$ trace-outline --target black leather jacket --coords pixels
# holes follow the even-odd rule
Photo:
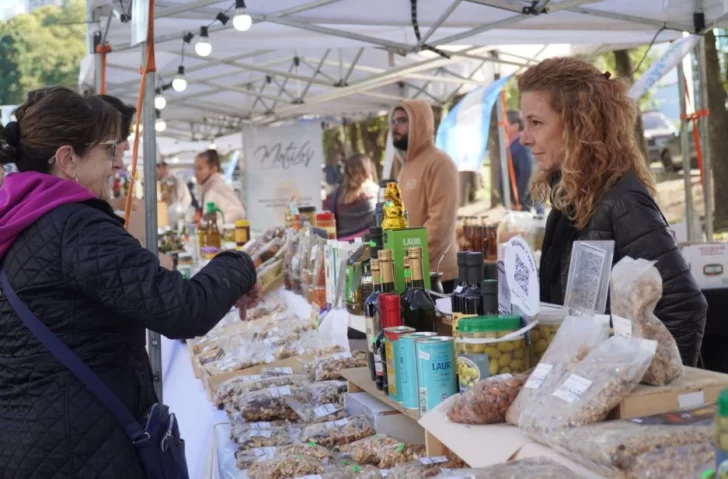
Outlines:
[[[690,366],[696,366],[705,327],[707,304],[675,242],[668,225],[658,206],[648,193],[645,187],[633,173],[627,173],[613,189],[605,194],[597,210],[587,225],[577,233],[577,240],[615,240],[614,265],[625,256],[654,260],[663,280],[663,296],[657,305],[654,313],[668,328],[676,340],[684,363]],[[572,244],[562,244],[560,276],[561,290],[561,302],[566,291]],[[547,223],[546,235],[552,234]]]
[[[145,343],[145,327],[172,338],[188,338],[205,334],[228,312],[237,299],[255,284],[256,274],[251,258],[241,253],[222,253],[190,280],[184,280],[180,274],[160,268],[158,260],[125,231],[120,221],[105,201],[91,200],[84,203],[67,204],[49,212],[19,235],[2,260],[9,280],[22,301],[116,393],[136,417],[141,417],[156,400]],[[46,479],[79,478],[141,479],[145,477],[133,446],[122,428],[89,391],[36,340],[14,312],[4,296],[0,296],[0,478]]]

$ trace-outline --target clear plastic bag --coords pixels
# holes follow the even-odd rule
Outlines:
[[[365,465],[337,465],[325,468],[324,472],[314,478],[300,478],[303,479],[381,479],[383,476],[380,470],[373,466]]]
[[[319,359],[312,362],[309,367],[312,372],[315,381],[338,380],[344,379],[340,372],[344,369],[359,368],[368,366],[367,358],[368,356],[366,351],[354,351],[350,353],[341,353]]]
[[[673,336],[661,321],[652,312],[662,296],[662,277],[653,262],[625,257],[614,266],[611,277],[611,301],[610,305],[616,334],[626,337],[634,337],[654,340],[658,342],[656,354],[642,381],[646,384],[658,386],[667,384],[682,375],[684,371],[679,349]]]
[[[652,451],[638,457],[631,472],[638,479],[664,479],[668,477],[691,478],[701,478],[706,471],[714,468],[716,463],[715,447],[707,442],[695,445],[672,447],[657,447]]]
[[[475,469],[468,469],[447,471],[438,475],[438,479],[442,478],[477,479],[504,479],[525,478],[552,479],[581,479],[581,476],[575,473],[566,467],[549,459],[541,457],[534,458],[522,459],[502,464],[498,464],[487,468]]]
[[[295,422],[299,420],[298,416],[288,405],[288,400],[295,400],[301,402],[308,402],[311,398],[311,394],[308,388],[293,386],[281,386],[239,395],[232,401],[236,409],[240,411],[242,417],[246,422],[284,420]]]
[[[301,442],[312,442],[329,448],[333,448],[354,442],[363,438],[374,435],[375,431],[370,422],[365,416],[356,416],[349,418],[345,418],[340,420],[306,426],[303,431]]]
[[[308,382],[308,378],[304,375],[289,375],[273,376],[261,375],[255,374],[235,377],[218,385],[215,390],[215,402],[219,409],[229,402],[234,401],[237,396],[273,387],[292,386],[305,386]]]
[[[492,424],[504,422],[507,411],[528,378],[530,372],[515,375],[503,374],[479,381],[469,390],[457,396],[447,415],[452,422],[464,424]]]
[[[516,398],[509,408],[505,420],[512,425],[519,426],[522,411],[534,401],[542,402],[551,394],[569,372],[597,346],[609,337],[609,326],[608,317],[596,317],[570,316],[565,319],[541,360],[533,371]]]
[[[318,424],[338,420],[347,417],[347,415],[343,405],[333,404],[324,404],[317,406],[308,403],[304,403],[294,400],[288,400],[286,404],[296,413],[299,418],[301,423],[308,424]]]
[[[405,444],[398,440],[389,436],[381,434],[374,435],[340,447],[340,451],[345,457],[349,457],[354,461],[360,464],[369,464],[384,469],[389,469],[398,465],[406,463],[425,455],[425,447],[421,445],[411,444]]]
[[[565,307],[569,309],[572,314],[583,314],[587,315],[604,314],[606,307],[610,275],[615,243],[611,240],[608,241],[574,241],[572,249],[567,284],[564,301]]]
[[[461,460],[453,459],[443,456],[438,457],[423,457],[407,463],[396,466],[388,471],[387,478],[391,479],[431,478],[439,476],[443,470],[460,469],[465,465]]]
[[[549,432],[564,428],[579,427],[603,421],[612,409],[618,405],[639,383],[653,358],[657,346],[655,341],[611,337],[592,350],[566,377],[552,393],[544,394],[541,390],[537,393],[543,400],[532,401],[527,405],[520,418],[520,427],[526,431]]]
[[[301,455],[290,456],[277,456],[272,459],[253,463],[248,470],[248,479],[284,479],[297,478],[312,475],[320,474],[324,472],[324,464],[319,460],[313,457]]]
[[[318,406],[328,404],[343,405],[344,401],[344,394],[347,390],[347,385],[346,381],[334,380],[313,383],[309,386],[312,394],[312,406]]]
[[[264,461],[268,461],[277,457],[306,456],[311,457],[321,462],[322,466],[328,464],[331,454],[326,448],[313,444],[291,444],[278,447],[268,447],[252,449],[244,451],[238,451],[236,454],[236,465],[241,469],[248,469],[252,464]]]
[[[302,431],[300,426],[289,424],[279,424],[260,422],[258,423],[248,423],[241,426],[237,426],[232,434],[236,437],[237,442],[240,449],[246,451],[261,448],[283,446],[296,443],[299,439]]]
[[[559,452],[565,456],[597,473],[608,477],[619,476],[632,469],[638,457],[658,447],[669,447],[702,443],[710,441],[712,433],[712,415],[706,415],[705,420],[690,424],[640,424],[630,420],[607,421],[603,423],[533,435],[533,438]],[[690,477],[688,476],[666,475],[665,477]]]

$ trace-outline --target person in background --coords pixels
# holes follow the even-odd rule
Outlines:
[[[209,149],[199,154],[195,160],[195,177],[199,186],[200,192],[200,203],[203,210],[207,202],[214,202],[216,206],[223,214],[223,221],[227,224],[231,224],[246,217],[245,210],[236,192],[229,186],[225,184],[224,178],[221,172],[221,165],[220,158],[216,150]]]
[[[163,195],[162,201],[166,202],[168,206],[177,205],[183,213],[192,203],[192,197],[188,188],[184,181],[175,175],[170,173],[168,164],[164,161],[160,161],[157,165],[157,177],[162,187],[162,191],[168,193],[168,195]]]
[[[324,208],[334,213],[336,218],[337,237],[342,240],[347,240],[362,236],[374,225],[374,214],[379,186],[372,180],[373,174],[372,160],[364,154],[356,153],[345,160],[342,182],[326,200]]]
[[[602,73],[590,63],[576,58],[553,58],[541,62],[525,71],[518,79],[525,125],[520,142],[532,151],[539,168],[531,190],[537,200],[550,199],[553,207],[547,221],[539,273],[541,301],[563,305],[573,243],[586,240],[611,240],[615,241],[614,264],[625,257],[655,261],[663,281],[663,295],[653,312],[674,336],[685,365],[696,366],[705,327],[707,304],[671,234],[668,224],[654,199],[656,189],[654,179],[635,141],[634,126],[637,111],[634,102],[627,96],[628,85],[619,79],[610,79],[610,73]]]
[[[520,139],[524,126],[523,119],[519,111],[511,110],[507,112],[508,127],[507,131],[511,159],[513,167],[519,202],[522,211],[530,211],[535,206],[530,193],[529,187],[534,164],[534,159],[529,149],[521,144]],[[504,198],[503,178],[500,173],[498,176],[498,187],[501,198]],[[510,187],[509,190],[511,197],[511,205],[515,205],[515,196],[512,190],[512,183],[509,183]],[[510,171],[509,176],[510,181]]]
[[[398,157],[404,162],[399,177],[399,183],[405,208],[409,214],[409,227],[426,227],[428,236],[428,249],[431,266],[434,270],[442,257],[441,270],[441,279],[444,291],[449,294],[454,288],[454,280],[458,274],[456,256],[457,249],[456,232],[457,213],[459,200],[459,176],[456,165],[448,155],[437,148],[434,143],[434,119],[432,110],[429,104],[422,100],[403,100],[400,105],[393,110],[390,118],[393,142]]]
[[[184,280],[181,274],[161,268],[157,257],[143,247],[125,229],[109,204],[109,181],[119,160],[115,150],[121,133],[121,119],[117,111],[99,97],[84,98],[66,87],[55,87],[32,91],[15,113],[17,120],[0,129],[0,164],[15,163],[19,172],[8,176],[0,192],[0,256],[4,273],[20,301],[93,371],[140,422],[157,399],[146,345],[146,328],[172,338],[190,338],[207,334],[234,305],[249,306],[258,300],[260,292],[253,260],[242,252],[222,252],[190,280]],[[34,337],[8,301],[8,294],[1,294],[0,305],[0,475],[5,478],[103,477],[107,479],[146,479],[137,451],[123,427],[96,396]]]

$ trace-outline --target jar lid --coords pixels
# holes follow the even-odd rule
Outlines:
[[[468,252],[464,251],[461,251],[457,253],[457,262],[458,266],[466,266],[467,262],[467,260]]]
[[[728,417],[728,389],[723,389],[719,394],[717,401],[718,411],[718,415],[722,417]]]
[[[316,216],[317,221],[330,221],[335,219],[334,213],[333,213],[329,211],[325,211],[323,212],[317,213]]]
[[[299,212],[304,214],[309,213],[313,213],[316,211],[316,207],[312,206],[305,206],[299,208]]]
[[[466,262],[467,266],[481,266],[483,263],[483,256],[482,252],[469,252],[466,258]]]
[[[458,322],[457,332],[466,333],[491,332],[508,331],[506,330],[514,331],[520,329],[520,317],[516,316],[478,316],[480,317],[461,318]]]
[[[237,220],[235,223],[235,227],[249,227],[250,225],[249,221],[247,220]]]

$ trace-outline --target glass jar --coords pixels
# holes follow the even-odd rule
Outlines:
[[[500,339],[520,329],[520,317],[514,316],[480,316],[471,318],[462,318],[458,323],[456,337],[456,350],[459,384],[461,391],[467,391],[478,381],[495,375],[520,373],[527,370],[529,362],[527,347],[524,334],[512,339]]]
[[[334,213],[328,211],[324,211],[316,214],[316,226],[326,230],[328,235],[328,239],[337,239],[336,225],[336,221]]]
[[[310,225],[316,225],[316,208],[312,206],[308,206],[299,208],[300,219],[303,219],[305,217]]]
[[[235,222],[235,232],[234,236],[237,249],[240,250],[244,245],[250,241],[250,224],[248,220],[239,220]]]
[[[221,246],[222,250],[236,250],[236,224],[224,224],[222,227],[223,232],[221,242]]]
[[[542,306],[541,310],[533,320],[538,320],[538,324],[529,332],[530,338],[530,356],[531,364],[535,365],[539,362],[553,340],[567,314],[566,309],[559,307],[549,308],[547,309]]]

